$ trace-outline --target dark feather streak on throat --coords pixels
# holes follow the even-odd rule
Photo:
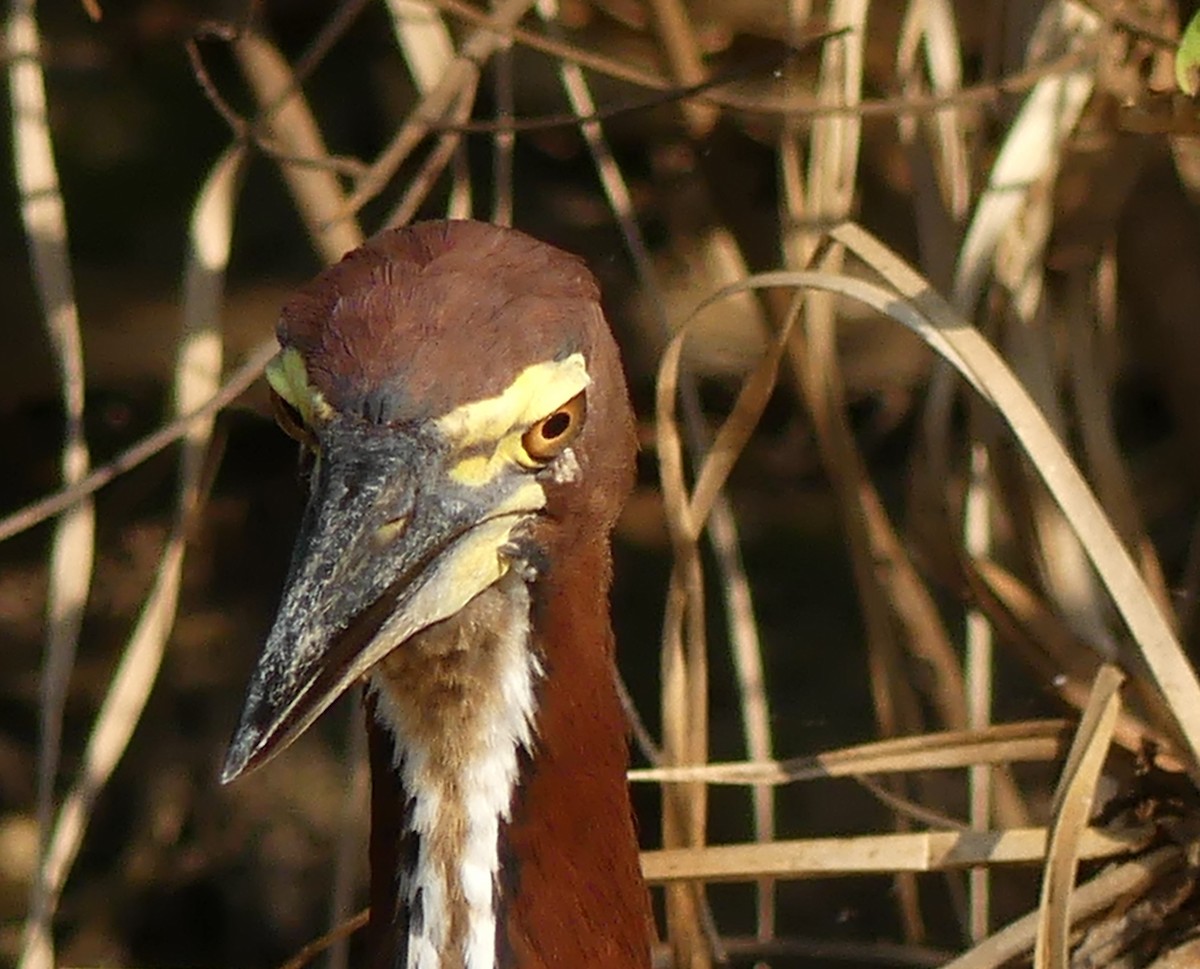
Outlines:
[[[611,530],[633,480],[634,424],[617,350],[600,308],[597,284],[580,260],[518,232],[474,222],[439,222],[384,232],[300,289],[284,308],[277,331],[282,350],[267,371],[283,427],[314,454],[310,491],[278,614],[253,677],[224,771],[226,781],[259,766],[288,745],[354,682],[366,681],[372,781],[371,966],[410,969],[648,969],[652,928],[625,778],[627,758],[624,719],[615,686],[609,604]]]

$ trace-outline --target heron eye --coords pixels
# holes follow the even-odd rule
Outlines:
[[[530,458],[541,463],[550,461],[565,449],[581,430],[586,417],[586,396],[582,392],[527,430],[523,436],[522,443]]]
[[[272,412],[277,424],[287,435],[311,450],[315,450],[316,443],[314,435],[305,422],[299,410],[287,401],[272,389],[270,393]]]

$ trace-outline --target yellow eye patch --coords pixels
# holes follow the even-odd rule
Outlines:
[[[297,411],[305,423],[310,426],[318,419],[327,419],[332,416],[332,409],[319,390],[310,384],[304,360],[298,350],[289,347],[284,349],[266,365],[265,376],[270,386],[279,396]]]
[[[436,421],[439,430],[456,449],[474,451],[451,467],[451,476],[460,483],[478,486],[492,479],[500,468],[515,463],[529,468],[537,465],[522,445],[522,437],[527,429],[581,393],[590,382],[583,354],[575,353],[562,360],[541,362],[528,367],[499,395],[459,406]]]

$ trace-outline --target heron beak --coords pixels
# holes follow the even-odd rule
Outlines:
[[[339,421],[324,434],[278,614],[250,683],[240,722],[229,748],[221,776],[224,783],[260,766],[289,745],[334,701],[386,655],[426,627],[456,614],[467,602],[501,578],[512,564],[512,549],[522,524],[545,505],[545,493],[533,477],[517,471],[498,473],[484,481],[466,481],[454,472],[451,450],[437,433],[426,428],[404,433],[347,420]]]

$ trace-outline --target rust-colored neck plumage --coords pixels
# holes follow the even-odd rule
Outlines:
[[[641,879],[636,838],[626,779],[627,754],[624,718],[616,692],[612,634],[608,615],[609,559],[606,544],[596,543],[574,550],[564,567],[547,575],[534,595],[533,635],[543,651],[546,674],[539,696],[535,748],[517,792],[512,823],[502,835],[502,911],[505,918],[499,965],[531,969],[571,966],[623,969],[649,966],[651,921],[646,890]]]
[[[627,754],[623,715],[615,689],[612,634],[608,616],[609,554],[606,538],[571,534],[572,549],[554,549],[551,564],[529,588],[529,644],[541,673],[535,687],[531,750],[522,750],[510,818],[499,826],[495,904],[496,969],[542,969],[582,965],[599,969],[646,969],[650,960],[651,917],[638,863],[638,848],[625,776]],[[419,800],[398,771],[392,725],[382,725],[379,695],[369,712],[372,736],[372,940],[377,968],[409,965],[408,947],[415,920],[434,917],[427,907],[406,900],[418,864],[419,838],[413,834],[413,810]],[[429,674],[411,666],[393,672],[398,682]],[[441,961],[442,969],[465,965],[456,958]],[[420,650],[422,644],[409,642],[401,650]],[[470,688],[460,671],[454,683]]]

